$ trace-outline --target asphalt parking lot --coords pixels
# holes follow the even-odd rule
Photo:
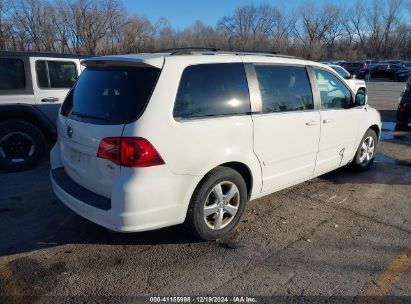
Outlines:
[[[47,160],[34,170],[11,174],[0,171],[0,296],[13,295],[16,301],[26,302],[25,296],[35,296],[39,299],[49,299],[53,296],[132,296],[141,295],[172,296],[203,295],[284,296],[291,295],[318,296],[326,301],[344,295],[350,300],[362,302],[361,296],[402,296],[401,301],[411,300],[411,131],[394,131],[396,106],[404,83],[372,82],[367,84],[370,104],[381,111],[384,129],[375,164],[369,172],[358,174],[344,168],[326,175],[249,203],[238,228],[229,238],[213,242],[200,242],[194,239],[179,226],[145,233],[121,234],[111,232],[81,218],[59,202],[52,192],[49,180],[49,166]]]

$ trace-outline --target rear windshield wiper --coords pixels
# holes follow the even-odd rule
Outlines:
[[[76,116],[84,118],[88,118],[98,120],[109,122],[110,120],[105,118],[89,114],[86,114],[78,112],[72,112],[71,114]]]

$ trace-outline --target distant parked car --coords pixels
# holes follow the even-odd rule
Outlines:
[[[356,76],[357,72],[363,68],[364,68],[364,63],[362,62],[346,62],[340,65],[351,74]]]
[[[366,92],[366,85],[364,80],[360,80],[353,77],[347,70],[342,67],[338,65],[328,65],[337,72],[340,76],[344,78],[346,82],[350,87],[353,91],[355,93],[361,92],[365,94]]]
[[[411,67],[409,68],[407,68],[401,69],[395,72],[394,75],[393,80],[401,82],[407,81],[411,74]]]
[[[370,64],[368,68],[363,69],[359,70],[357,74],[357,78],[362,79],[375,78],[379,78],[394,79],[394,73],[403,68],[403,66],[399,64],[389,63],[378,63],[376,64]]]
[[[401,65],[405,62],[402,60],[385,60],[383,61],[378,62],[381,64],[399,65]]]
[[[411,118],[411,76],[410,76],[407,81],[405,88],[401,95],[400,100],[397,111],[397,125],[400,127],[406,127],[410,118]]]
[[[11,171],[15,171],[27,169],[33,166],[45,155],[47,146],[54,143],[56,138],[56,121],[59,108],[69,90],[75,82],[82,69],[79,56],[47,53],[10,52],[0,51],[0,169]]]

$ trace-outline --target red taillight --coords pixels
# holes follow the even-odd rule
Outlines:
[[[147,140],[143,138],[133,137],[124,137],[121,141],[121,165],[131,167],[148,167],[152,166],[161,165],[165,163],[159,154],[155,149]]]
[[[97,156],[101,158],[104,158],[112,161],[117,164],[120,164],[120,152],[119,150],[121,138],[117,137],[107,137],[109,138],[104,138],[100,143],[98,150]]]
[[[405,112],[406,111],[405,107],[401,106],[399,106],[399,111],[401,112]]]
[[[161,165],[165,163],[159,154],[151,144],[146,139],[137,137],[110,137],[102,140],[99,147],[97,156],[99,157],[108,159],[119,165],[129,167],[147,167]]]

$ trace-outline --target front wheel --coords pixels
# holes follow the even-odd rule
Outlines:
[[[375,131],[369,129],[363,137],[352,162],[352,166],[354,170],[361,172],[366,171],[371,167],[374,160],[376,151],[377,143],[377,135]]]
[[[245,182],[241,175],[236,171],[230,168],[224,167],[218,167],[207,174],[197,187],[190,202],[186,219],[186,224],[192,233],[204,240],[214,240],[223,237],[233,230],[242,214],[247,200],[247,190]]]

